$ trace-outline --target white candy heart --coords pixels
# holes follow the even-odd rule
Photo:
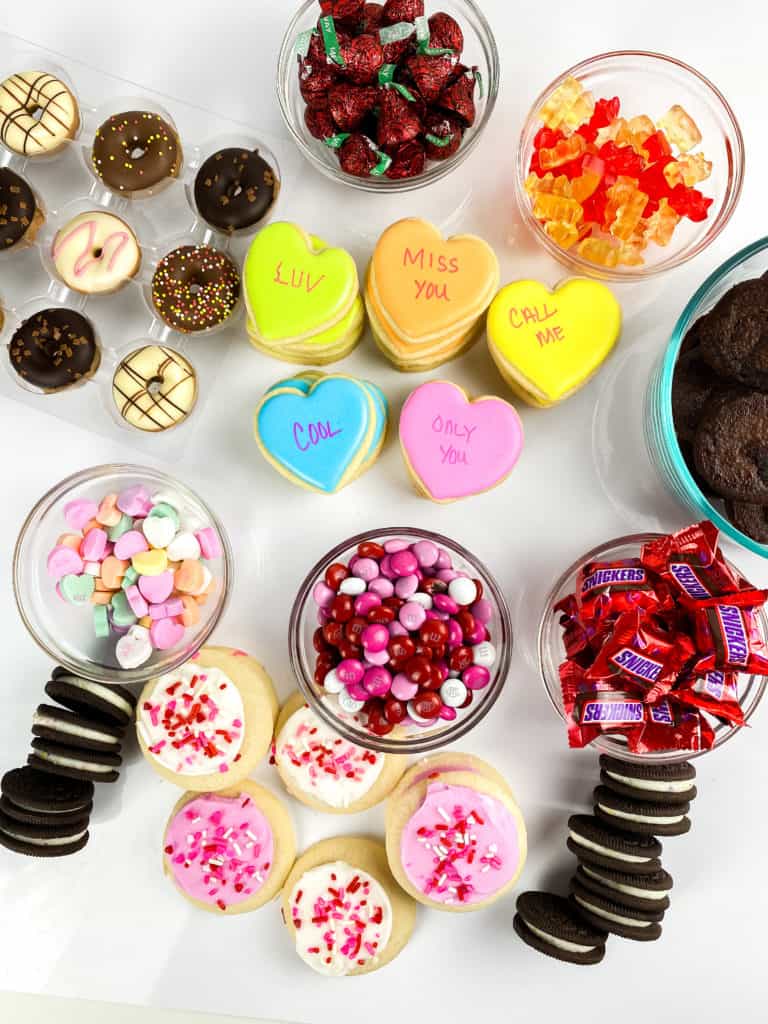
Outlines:
[[[197,596],[203,594],[208,588],[213,578],[210,570],[204,565],[202,566],[203,574],[203,581],[199,589],[191,592],[191,596]]]
[[[160,549],[165,548],[172,542],[176,535],[176,527],[174,521],[170,517],[158,516],[149,516],[142,522],[142,532],[152,548]]]
[[[140,667],[151,657],[153,649],[150,639],[149,630],[143,626],[135,625],[130,628],[127,633],[118,640],[115,649],[117,660],[123,669],[132,669]]]
[[[175,491],[167,490],[169,491],[160,491],[154,494],[151,499],[153,505],[157,505],[162,503],[167,504],[174,508],[178,512],[183,512],[185,505],[184,499]]]
[[[194,560],[199,558],[201,553],[199,543],[194,534],[187,532],[180,532],[167,547],[167,553],[169,560],[176,562],[188,559]]]

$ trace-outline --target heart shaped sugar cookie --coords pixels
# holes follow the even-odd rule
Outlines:
[[[459,235],[446,240],[431,223],[411,217],[391,225],[379,239],[370,264],[366,299],[373,308],[376,319],[404,342],[419,346],[432,341],[441,341],[446,334],[457,334],[469,327],[484,314],[499,284],[499,265],[495,254],[487,243],[474,235]]]
[[[295,224],[279,222],[267,226],[253,238],[244,264],[243,283],[251,328],[267,343],[290,342],[310,337],[335,325],[347,315],[358,293],[359,285],[356,265],[350,254],[341,248],[329,248],[319,239],[309,236]]]
[[[502,289],[492,303],[488,315],[488,340],[491,354],[505,380],[525,401],[538,406],[550,406],[567,398],[590,379],[610,353],[620,336],[622,320],[621,307],[611,291],[601,282],[573,277],[552,291],[538,281],[524,280],[513,283]]]
[[[401,414],[399,429],[401,446],[408,466],[421,490],[435,502],[449,502],[488,490],[503,482],[517,463],[523,447],[523,427],[515,408],[498,397],[484,397],[471,401],[460,387],[446,381],[430,381],[416,388],[407,399]]]

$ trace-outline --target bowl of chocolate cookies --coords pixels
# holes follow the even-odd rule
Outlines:
[[[755,553],[768,558],[768,236],[739,251],[714,272],[694,294],[679,319],[669,343],[653,373],[647,395],[645,430],[651,457],[671,491],[698,515],[711,519],[729,538]]]

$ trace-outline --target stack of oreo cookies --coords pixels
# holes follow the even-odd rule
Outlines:
[[[578,857],[577,871],[571,880],[569,899],[547,893],[525,892],[518,900],[514,927],[521,939],[534,948],[557,959],[579,964],[594,964],[603,959],[608,933],[639,941],[651,941],[659,939],[673,881],[661,864],[662,845],[657,836],[680,836],[690,830],[689,807],[696,794],[694,767],[688,763],[658,765],[627,762],[601,754],[601,784],[594,789],[594,815],[576,814],[569,819],[568,849]]]
[[[46,695],[59,705],[41,704],[34,713],[32,749],[27,766],[7,772],[0,782],[0,844],[13,852],[40,857],[62,856],[77,852],[85,846],[89,838],[88,827],[95,784],[117,781],[122,760],[120,753],[125,729],[132,720],[136,702],[132,692],[120,686],[108,686],[80,678],[57,667],[45,687]]]

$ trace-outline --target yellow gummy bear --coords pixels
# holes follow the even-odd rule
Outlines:
[[[694,154],[681,154],[677,160],[666,165],[663,172],[667,181],[672,188],[681,183],[688,187],[692,187],[710,176],[712,169],[712,162],[707,160],[701,152]]]
[[[578,240],[579,234],[579,229],[573,224],[560,221],[547,221],[544,226],[544,230],[551,239],[563,249],[568,249]]]
[[[581,221],[583,213],[581,205],[573,199],[551,193],[538,193],[535,198],[533,210],[534,216],[541,221],[557,221],[574,225]]]
[[[681,218],[669,205],[666,198],[662,198],[657,211],[652,214],[648,221],[648,226],[645,237],[650,241],[662,246],[668,245]]]
[[[589,237],[582,240],[576,248],[580,256],[592,262],[609,269],[617,267],[620,250],[617,246],[604,239]]]
[[[561,126],[567,113],[579,100],[585,90],[579,81],[570,75],[552,92],[539,111],[538,115],[548,128],[555,130]]]
[[[543,177],[539,177],[535,173],[531,173],[526,180],[525,185],[526,191],[529,195],[533,196],[539,193],[553,193],[558,195],[571,197],[571,183],[565,174],[555,177],[552,172],[547,172]]]
[[[702,141],[702,135],[697,125],[681,105],[675,104],[670,109],[658,122],[658,128],[663,131],[671,144],[676,146],[682,153],[686,153]]]
[[[639,143],[643,142],[652,134],[657,130],[651,118],[646,115],[639,115],[630,119],[627,123],[627,127],[629,131]]]

